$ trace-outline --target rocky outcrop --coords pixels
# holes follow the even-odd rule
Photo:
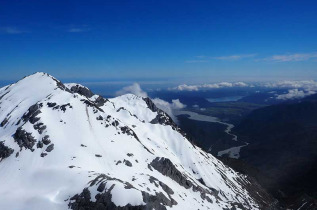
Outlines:
[[[169,159],[165,158],[162,158],[156,157],[150,164],[154,169],[158,171],[164,175],[169,177],[180,185],[187,189],[192,188],[194,192],[200,192],[201,196],[201,198],[205,199],[207,202],[211,202],[212,203],[211,199],[207,196],[205,195],[209,194],[217,197],[218,192],[214,189],[209,188],[206,189],[200,186],[189,178],[189,177],[179,171],[176,167]]]
[[[73,93],[77,93],[84,96],[88,98],[92,97],[94,94],[87,88],[80,85],[75,85],[70,88],[70,89]]]
[[[149,109],[154,112],[158,111],[158,109],[151,99],[147,97],[143,98],[143,99],[146,103]]]
[[[185,137],[187,137],[186,133],[180,129],[177,125],[167,113],[162,110],[158,108],[157,107],[150,98],[146,97],[147,98],[143,98],[143,99],[146,103],[149,109],[154,112],[158,112],[157,113],[156,117],[149,123],[155,124],[168,125],[172,127],[172,129],[177,131]]]
[[[95,179],[90,182],[90,186],[86,188],[79,194],[77,194],[70,198],[69,204],[69,208],[75,210],[80,210],[84,209],[90,210],[94,209],[107,210],[146,210],[151,209],[162,210],[166,210],[166,206],[172,207],[178,203],[170,197],[168,198],[162,193],[155,193],[155,195],[152,195],[146,192],[142,191],[141,192],[145,205],[139,205],[133,206],[129,204],[125,206],[117,206],[111,201],[112,196],[111,192],[115,186],[113,183],[109,189],[105,189],[107,181],[115,181],[119,184],[124,184],[126,189],[136,189],[131,184],[127,182],[123,182],[122,180],[110,177],[104,174],[99,174]],[[150,182],[159,182],[161,187],[169,194],[175,193],[165,184],[152,177]],[[95,199],[91,199],[91,194],[88,188],[93,186],[98,186],[97,189],[98,193],[96,194]]]
[[[0,143],[0,162],[4,159],[10,156],[14,151],[14,150],[3,144],[5,143],[2,141]]]
[[[33,147],[36,141],[36,139],[31,135],[32,134],[27,132],[21,127],[19,127],[16,131],[14,135],[13,136],[14,139],[20,147],[22,149],[23,147],[32,151],[34,150]]]
[[[29,121],[29,122],[33,124],[39,120],[40,120],[40,118],[36,116],[39,115],[41,113],[40,108],[44,105],[41,103],[39,104],[37,103],[29,107],[28,111],[22,116],[22,120],[25,122]]]

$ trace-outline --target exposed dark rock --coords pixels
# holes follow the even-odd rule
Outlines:
[[[42,123],[38,123],[33,126],[35,130],[37,130],[39,133],[40,134],[44,133],[43,132],[46,128],[46,126]]]
[[[0,100],[6,95],[11,91],[7,92],[4,94],[0,96]]]
[[[54,144],[50,144],[46,149],[45,151],[47,152],[51,152],[54,148]]]
[[[56,106],[58,104],[50,102],[49,102],[47,103],[48,107],[50,107],[51,108]]]
[[[103,117],[101,115],[96,118],[98,120],[103,120]]]
[[[84,147],[88,147],[86,145],[82,144],[79,146]]]
[[[19,127],[16,131],[14,135],[13,136],[14,140],[17,142],[20,147],[20,148],[25,147],[27,149],[33,150],[32,149],[36,141],[34,137],[29,133],[22,129],[22,127]]]
[[[131,153],[127,153],[127,157],[128,156],[130,157],[134,155]]]
[[[37,148],[42,148],[43,146],[43,142],[42,141],[38,141],[37,146]]]
[[[73,93],[77,93],[84,96],[88,98],[92,97],[94,94],[87,88],[80,85],[74,85],[76,86],[72,86],[70,89]]]
[[[94,155],[97,157],[102,157],[102,155],[96,154]]]
[[[157,187],[161,186],[162,189],[168,194],[169,198],[172,202],[172,205],[176,205],[178,203],[170,196],[174,194],[174,191],[170,188],[164,183],[155,178],[156,177],[150,176],[149,181]]]
[[[166,210],[166,206],[172,207],[172,206],[178,204],[175,200],[167,198],[163,193],[156,193],[156,195],[152,195],[146,192],[142,191],[143,201],[146,205],[137,206],[133,206],[129,204],[125,206],[116,206],[111,200],[112,197],[111,192],[115,185],[114,183],[106,192],[104,192],[106,181],[110,180],[114,180],[123,184],[124,184],[126,189],[131,189],[131,188],[135,189],[131,184],[115,178],[110,177],[104,174],[103,173],[90,182],[90,186],[96,185],[96,184],[100,183],[97,189],[98,193],[95,197],[95,202],[91,201],[91,194],[88,188],[86,188],[79,194],[77,194],[70,198],[69,207],[75,210],[82,210],[86,209],[90,210],[94,209],[107,210],[144,210],[151,209],[162,210]]]
[[[132,163],[130,161],[126,160],[124,160],[125,165],[131,167],[132,167]]]
[[[154,112],[157,112],[157,116],[149,123],[155,124],[168,125],[172,127],[172,129],[177,131],[185,137],[187,137],[186,133],[180,129],[168,114],[162,110],[156,107],[156,106],[151,99],[147,97],[148,98],[143,98],[143,99],[146,103],[149,109]]]
[[[62,105],[61,104],[60,108],[64,113],[66,111],[66,107],[72,108],[72,105],[71,107],[70,103]]]
[[[204,188],[200,186],[184,174],[180,172],[170,160],[166,158],[162,158],[156,157],[150,164],[152,167],[164,175],[169,177],[179,184],[180,185],[187,189],[192,188],[194,192],[200,192],[201,198],[207,200],[208,202],[212,202],[209,197],[205,195],[209,194],[213,196],[218,197],[218,191],[214,189],[210,188]]]
[[[51,142],[51,140],[50,140],[48,135],[46,135],[42,138],[42,142],[46,145],[50,144]]]
[[[124,126],[120,128],[123,134],[131,135],[132,136],[136,137],[136,135],[133,130],[126,126]]]
[[[119,122],[116,120],[112,122],[112,125],[116,127],[119,125]]]
[[[146,103],[148,107],[151,111],[156,112],[158,111],[158,109],[151,99],[147,97],[142,99],[146,102]]]
[[[98,98],[94,101],[97,107],[100,107],[104,105],[108,100],[102,97],[103,96],[98,96]]]
[[[46,73],[43,74],[47,76],[48,76],[56,82],[57,87],[68,92],[71,92],[62,82],[53,77]]]
[[[46,153],[40,153],[42,154],[39,156],[44,157],[48,154]]]
[[[23,115],[22,118],[24,122],[27,122],[28,121],[33,124],[39,120],[40,120],[40,118],[35,116],[40,115],[41,111],[39,110],[42,106],[42,103],[38,104],[35,104],[29,107],[28,112]]]
[[[8,118],[6,118],[1,122],[0,127],[4,127],[5,123],[6,125],[8,121]]]
[[[104,182],[100,183],[100,184],[97,189],[98,192],[103,192],[105,188],[105,186],[106,186]]]
[[[83,99],[80,101],[83,101],[87,106],[95,108],[95,110],[97,110],[101,112],[105,112],[103,110],[99,108],[96,104],[88,100]]]
[[[201,178],[197,180],[201,183],[201,184],[206,185],[203,179]]]
[[[14,151],[13,149],[8,147],[9,146],[4,145],[4,142],[2,141],[0,141],[0,162],[4,159],[10,156]]]
[[[72,168],[76,167],[72,165],[71,166],[67,166],[72,169]]]
[[[158,157],[154,159],[150,164],[152,167],[164,175],[169,177],[175,181],[179,184],[187,189],[193,186],[192,182],[188,180],[188,178],[180,172],[170,160],[166,158],[160,158]]]

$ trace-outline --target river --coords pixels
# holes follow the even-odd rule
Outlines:
[[[192,120],[210,122],[217,123],[221,124],[226,125],[226,129],[223,131],[225,132],[229,135],[232,136],[232,140],[234,141],[238,141],[238,136],[232,133],[231,132],[234,127],[234,125],[229,123],[223,122],[221,121],[216,117],[205,115],[199,114],[195,112],[176,109],[172,111],[175,116],[183,115],[187,115],[189,116],[188,118]],[[240,149],[243,147],[248,145],[248,143],[247,142],[243,142],[243,145],[226,149],[227,150],[218,151],[218,156],[221,156],[226,154],[229,155],[230,158],[236,158],[236,159],[240,157]],[[211,146],[209,150],[210,152],[211,148]]]

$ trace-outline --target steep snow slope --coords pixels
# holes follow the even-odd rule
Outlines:
[[[150,99],[129,94],[108,100],[94,94],[86,87],[75,84],[63,84],[51,76],[44,73],[36,73],[0,90],[0,195],[0,209],[115,209],[121,207],[125,209],[244,209],[260,209],[259,198],[250,195],[250,184],[248,180],[224,165],[212,156],[191,144],[167,114],[157,108]]]

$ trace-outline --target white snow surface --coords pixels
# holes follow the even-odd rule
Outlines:
[[[25,209],[68,209],[71,197],[82,192],[84,188],[88,188],[91,194],[91,201],[95,201],[95,195],[99,193],[96,185],[89,185],[91,181],[102,173],[114,179],[105,180],[105,192],[112,193],[111,201],[117,206],[134,205],[145,205],[142,195],[142,191],[154,195],[161,192],[168,198],[176,200],[177,204],[165,207],[169,209],[218,209],[229,208],[240,202],[246,209],[259,209],[258,205],[250,196],[241,183],[247,182],[244,177],[224,165],[214,157],[191,144],[184,136],[169,125],[154,124],[150,123],[158,114],[150,110],[143,98],[129,94],[110,99],[100,108],[86,104],[87,101],[93,103],[96,96],[90,98],[68,91],[72,85],[58,86],[56,78],[44,73],[35,73],[9,86],[0,89],[0,123],[7,119],[6,123],[0,128],[0,139],[8,147],[15,151],[8,157],[0,160],[0,209],[20,210]],[[169,159],[181,173],[195,184],[208,191],[212,188],[218,191],[218,195],[206,194],[212,203],[201,197],[200,191],[195,191],[192,187],[187,189],[169,177],[148,166],[157,157],[163,157]],[[36,141],[33,147],[34,151],[18,145],[13,136],[19,127],[32,135]],[[29,121],[23,121],[22,116],[28,113],[29,107],[35,104],[42,105],[39,109],[41,113],[36,116],[41,119],[33,124]],[[37,143],[47,134],[54,148],[50,153],[44,150],[49,146],[44,144],[42,148],[37,148]],[[173,194],[169,195],[161,186],[154,182],[150,182],[150,177],[154,177],[173,190]],[[35,129],[34,124],[43,123],[46,127],[42,133]],[[129,133],[135,132],[136,137],[123,132],[121,128],[126,126],[131,129]],[[55,107],[49,107],[48,103],[56,103]],[[126,183],[130,183],[132,188],[125,187]],[[133,166],[126,165],[125,161],[129,161]],[[46,157],[41,157],[41,153],[47,153]],[[64,111],[59,107],[66,104]],[[202,179],[205,184],[200,183],[197,179]]]

